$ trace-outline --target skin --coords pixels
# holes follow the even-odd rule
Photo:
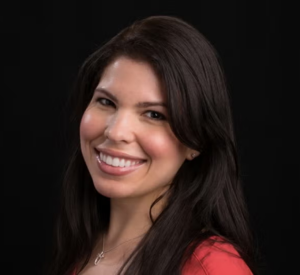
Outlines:
[[[168,122],[168,115],[167,108],[162,105],[166,103],[159,79],[150,65],[146,63],[133,60],[126,57],[119,57],[107,66],[99,82],[92,98],[81,120],[80,131],[81,148],[83,156],[93,181],[96,190],[103,195],[111,198],[111,213],[109,229],[105,239],[105,251],[123,242],[146,232],[150,227],[149,208],[153,201],[161,194],[167,190],[177,171],[186,159],[191,160],[191,154],[196,152],[188,148],[178,141],[172,131]],[[96,256],[102,249],[102,237],[100,237],[91,258],[91,262],[81,274],[115,274],[116,269],[120,266],[137,244],[140,238],[122,245],[108,253],[97,267],[92,264]],[[99,168],[96,150],[108,149],[118,153],[124,153],[143,160],[134,171],[125,175],[117,175],[109,174]],[[154,217],[158,215],[164,206],[163,200],[153,208]],[[159,105],[147,106],[144,102],[159,103]]]

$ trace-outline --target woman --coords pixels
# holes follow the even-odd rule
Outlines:
[[[76,137],[63,188],[62,206],[58,223],[56,248],[50,274],[78,274],[82,275],[105,274],[147,275],[174,274],[190,275],[195,274],[254,274],[251,238],[246,219],[247,215],[239,180],[230,106],[223,74],[215,51],[208,41],[194,28],[180,19],[166,16],[153,16],[137,22],[122,31],[89,57],[83,65],[78,76],[76,99],[75,120]]]

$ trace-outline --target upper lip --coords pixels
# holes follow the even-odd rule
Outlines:
[[[109,155],[113,157],[115,157],[127,159],[137,160],[141,161],[145,161],[145,159],[139,157],[133,156],[122,152],[111,150],[113,149],[101,148],[96,148],[98,147],[94,148],[99,152],[101,152],[105,154]]]

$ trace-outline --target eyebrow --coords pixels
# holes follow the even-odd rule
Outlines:
[[[108,91],[105,89],[101,88],[97,88],[96,87],[95,92],[99,92],[104,94],[111,99],[117,103],[118,103],[118,102],[117,98]]]
[[[167,108],[167,105],[163,102],[158,102],[152,101],[154,102],[138,102],[135,106],[139,108],[144,108],[156,106],[161,106]],[[108,90],[101,88],[97,88],[96,87],[95,92],[99,92],[104,94],[115,102],[118,103],[118,102],[117,98],[113,95]]]

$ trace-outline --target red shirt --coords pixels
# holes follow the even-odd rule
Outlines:
[[[224,243],[215,243],[212,245],[210,241],[205,241],[197,247],[192,256],[186,263],[182,271],[182,275],[253,275],[249,268],[244,261],[240,258],[238,253],[232,245]],[[212,239],[220,239],[215,237]],[[71,275],[75,275],[75,271],[74,273]]]
[[[233,246],[229,244],[219,243],[215,243],[212,245],[209,241],[205,241],[197,247],[192,256],[186,263],[182,271],[182,275],[253,275],[249,268],[241,258],[236,250]]]

